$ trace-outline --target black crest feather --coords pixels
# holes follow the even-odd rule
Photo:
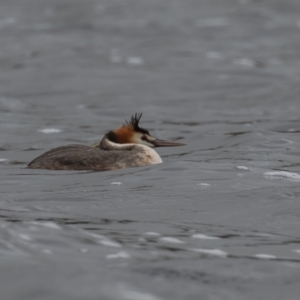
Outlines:
[[[125,125],[127,126],[131,126],[135,128],[133,129],[139,128],[139,122],[142,116],[142,113],[134,113],[136,114],[132,115],[130,119],[125,121]]]
[[[136,132],[140,132],[142,133],[149,134],[149,131],[140,127],[139,126],[139,122],[142,116],[142,113],[135,113],[135,114],[131,116],[130,120],[125,121],[125,126],[129,126],[133,127]]]

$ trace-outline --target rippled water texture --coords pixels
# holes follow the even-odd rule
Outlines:
[[[211,299],[234,300],[272,299],[299,300],[300,272],[300,108],[300,4],[298,0],[159,1],[135,0],[2,0],[0,6],[0,280],[1,300],[80,300],[84,299],[133,300],[172,300]],[[41,153],[54,147],[71,143],[91,144],[99,140],[107,130],[116,128],[135,111],[143,111],[142,125],[159,138],[177,140],[188,144],[183,147],[157,149],[165,162],[159,165],[108,172],[69,172],[25,169],[26,164]]]

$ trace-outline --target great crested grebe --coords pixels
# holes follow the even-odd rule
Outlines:
[[[39,156],[29,163],[27,167],[33,169],[68,170],[87,170],[104,171],[155,164],[162,163],[162,159],[155,150],[151,149],[154,147],[160,147],[181,146],[185,144],[156,139],[150,135],[148,130],[139,127],[139,122],[143,113],[138,114],[136,113],[130,120],[125,122],[121,128],[109,132],[103,137],[101,141],[90,146],[80,145],[76,144],[58,147],[50,150]]]

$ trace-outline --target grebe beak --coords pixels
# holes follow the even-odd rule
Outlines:
[[[186,145],[186,144],[174,142],[163,140],[157,139],[153,139],[155,140],[148,141],[154,145],[154,147],[168,147],[181,146]]]

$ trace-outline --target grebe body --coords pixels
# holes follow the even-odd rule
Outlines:
[[[142,166],[161,163],[163,161],[153,147],[161,147],[180,146],[185,144],[156,139],[150,135],[149,131],[139,127],[139,122],[141,118],[142,114],[136,114],[119,129],[107,133],[100,142],[96,143],[91,146],[79,145],[76,144],[63,146],[52,149],[39,156],[29,163],[27,167],[33,169],[68,170],[84,170],[105,171],[119,169]]]

